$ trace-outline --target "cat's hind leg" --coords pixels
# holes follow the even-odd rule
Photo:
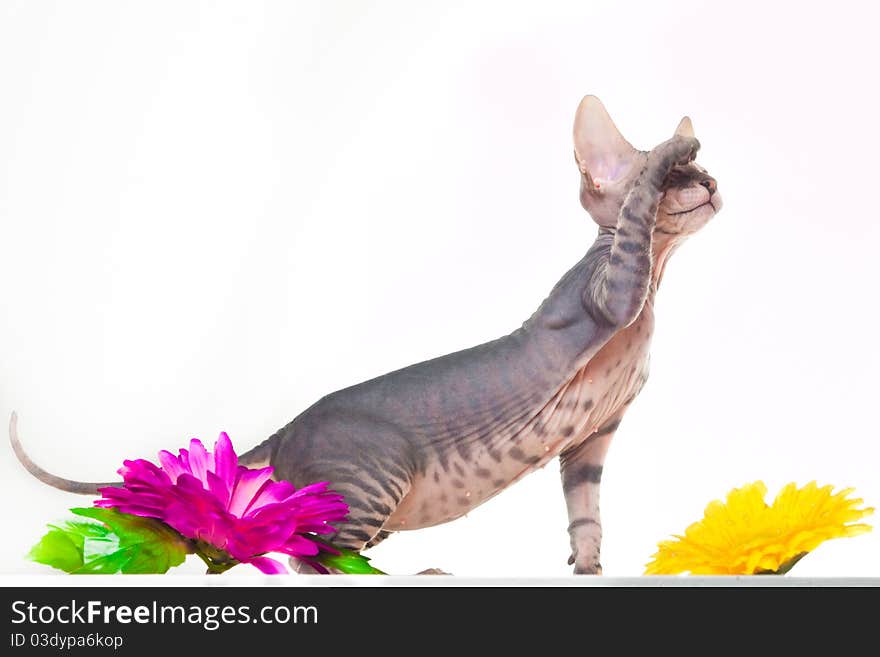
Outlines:
[[[319,482],[327,482],[330,489],[342,495],[350,511],[344,521],[332,523],[336,532],[323,536],[337,547],[360,552],[384,539],[383,527],[410,490],[415,467],[410,452],[412,445],[394,424],[373,416],[356,413],[328,403],[319,403],[289,425],[279,437],[271,459],[275,477],[289,481],[299,488]]]

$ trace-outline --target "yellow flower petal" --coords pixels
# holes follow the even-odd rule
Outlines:
[[[864,503],[861,498],[848,498],[855,489],[845,488],[835,494],[831,485],[819,486],[814,480],[799,489],[793,482],[785,485],[776,496],[772,505],[766,503],[767,488],[761,480],[730,490],[724,502],[715,499],[706,506],[703,519],[688,526],[683,535],[675,535],[673,540],[660,541],[657,551],[646,566],[645,574],[753,574],[757,572],[777,572],[782,566],[791,567],[793,559],[811,551],[826,540],[857,535],[871,530],[871,525],[854,522],[874,512],[872,507],[857,508]]]

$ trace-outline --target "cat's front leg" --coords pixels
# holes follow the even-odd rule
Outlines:
[[[599,490],[605,456],[620,421],[619,415],[611,420],[580,444],[560,454],[560,463],[563,489],[568,511],[571,552],[569,564],[574,564],[574,574],[601,574],[600,554],[602,534],[599,506]]]
[[[598,265],[585,290],[583,299],[585,306],[594,317],[600,317],[613,327],[620,328],[627,326],[637,317],[648,294],[651,279],[652,261],[652,241],[658,207],[665,191],[664,182],[675,165],[691,162],[700,146],[696,139],[678,135],[658,146],[649,153],[644,167],[633,183],[620,209],[607,258]]]

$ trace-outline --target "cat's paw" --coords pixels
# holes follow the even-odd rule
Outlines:
[[[574,574],[579,575],[602,575],[602,568],[601,564],[597,562],[592,563],[587,565],[576,564],[574,570]]]
[[[452,573],[445,572],[441,569],[437,568],[429,568],[416,573],[416,575],[452,575]]]
[[[568,565],[574,565],[574,574],[579,574],[602,575],[602,567],[599,561],[599,555],[595,553],[586,558],[580,558],[576,549],[570,556],[568,560]]]
[[[676,135],[654,148],[648,155],[648,164],[662,170],[665,176],[675,165],[686,165],[695,159],[701,143],[695,138],[681,135]]]
[[[700,148],[700,143],[696,138],[678,135],[673,138],[675,144],[672,148],[673,156],[677,165],[686,165],[695,159]]]

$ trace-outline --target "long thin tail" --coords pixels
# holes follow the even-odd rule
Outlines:
[[[76,481],[62,478],[49,473],[31,460],[22,447],[17,430],[17,414],[13,411],[10,418],[9,427],[9,437],[12,448],[19,461],[29,473],[44,483],[61,490],[77,494],[94,495],[99,495],[98,489],[105,487],[116,487],[121,486],[123,482],[110,482],[104,483]]]

